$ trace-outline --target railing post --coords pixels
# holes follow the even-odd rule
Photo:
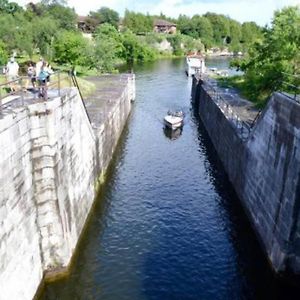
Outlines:
[[[21,105],[24,106],[24,93],[23,80],[21,76],[18,81],[19,81],[19,85],[21,90]]]
[[[60,98],[61,94],[60,87],[61,89],[61,84],[60,79],[61,81],[60,71],[58,71],[58,95]]]
[[[1,92],[2,88],[0,86],[0,115],[2,115],[2,93]]]

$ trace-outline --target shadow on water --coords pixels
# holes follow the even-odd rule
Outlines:
[[[177,139],[181,136],[183,129],[182,127],[172,130],[172,129],[165,126],[164,126],[163,130],[166,137],[171,140],[175,140]]]
[[[262,299],[272,299],[276,300],[295,299],[299,299],[300,292],[300,288],[288,284],[274,274],[268,260],[259,243],[253,228],[243,208],[240,200],[236,194],[231,184],[205,127],[199,116],[197,116],[196,112],[192,111],[194,121],[198,128],[199,152],[206,158],[205,165],[206,170],[210,177],[210,181],[214,185],[216,192],[220,195],[219,208],[219,213],[227,224],[230,239],[236,251],[237,257],[236,257],[239,275],[242,280],[240,280],[240,294],[235,297],[233,294],[231,299],[245,299],[249,300]]]

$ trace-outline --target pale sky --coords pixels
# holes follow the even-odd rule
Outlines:
[[[149,13],[150,15],[164,13],[166,16],[178,18],[179,14],[184,14],[190,16],[197,14],[203,15],[207,12],[212,12],[224,14],[240,22],[253,21],[262,26],[269,24],[273,16],[274,11],[280,9],[285,6],[294,5],[300,5],[300,0],[130,0],[68,0],[68,5],[75,8],[76,12],[80,15],[87,15],[91,11],[95,11],[104,6],[108,7],[117,11],[122,17],[126,8],[135,12]],[[14,0],[21,5],[36,1]]]

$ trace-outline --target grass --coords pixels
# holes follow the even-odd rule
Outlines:
[[[82,78],[78,77],[77,76],[77,81],[82,95],[84,98],[90,96],[96,89],[96,88],[95,84],[88,81]],[[71,79],[66,72],[61,72],[59,76],[60,76],[60,87],[63,88],[69,87],[73,86]],[[52,82],[50,86],[53,88],[58,88],[58,74],[54,74],[51,78],[51,82]]]
[[[256,91],[253,90],[253,86],[245,81],[244,76],[242,75],[236,75],[236,76],[216,78],[217,79],[220,86],[226,88],[233,88],[237,89],[242,96],[252,102],[253,102],[256,108],[260,109],[264,108],[267,102],[269,95],[268,93],[263,93],[258,96],[257,95]]]

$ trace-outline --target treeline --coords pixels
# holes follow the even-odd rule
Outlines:
[[[205,46],[206,49],[213,47],[228,47],[230,51],[235,52],[241,51],[245,52],[252,43],[262,37],[262,29],[255,22],[245,22],[242,24],[224,15],[212,13],[207,13],[203,16],[195,15],[191,18],[183,15],[179,16],[177,23],[178,28],[182,34],[185,34],[201,40]]]
[[[49,60],[61,65],[78,66],[83,66],[88,69],[95,69],[100,72],[113,71],[116,64],[124,62],[143,61],[153,60],[162,55],[181,55],[191,51],[203,51],[212,47],[225,48],[235,52],[246,51],[251,43],[262,38],[262,29],[254,23],[245,23],[241,24],[223,15],[208,13],[203,16],[196,15],[191,18],[182,15],[177,19],[171,19],[162,14],[158,16],[151,16],[126,10],[122,21],[117,12],[109,8],[103,7],[95,11],[91,11],[85,21],[85,25],[92,34],[92,39],[84,37],[81,30],[77,27],[78,21],[78,16],[74,10],[66,5],[65,0],[43,0],[35,4],[30,3],[24,8],[13,2],[6,0],[0,0],[0,64],[4,64],[12,53],[30,58],[40,54]],[[177,34],[160,34],[152,32],[155,19],[162,19],[177,24]],[[162,47],[164,41],[166,45]]]
[[[240,86],[245,93],[245,96],[257,103],[259,106],[263,106],[270,95],[276,90],[286,91],[292,94],[300,94],[300,6],[295,6],[285,8],[280,11],[275,12],[271,26],[264,28],[263,35],[263,39],[252,44],[247,54],[243,59],[234,61],[233,65],[244,71],[244,81],[240,82]]]

